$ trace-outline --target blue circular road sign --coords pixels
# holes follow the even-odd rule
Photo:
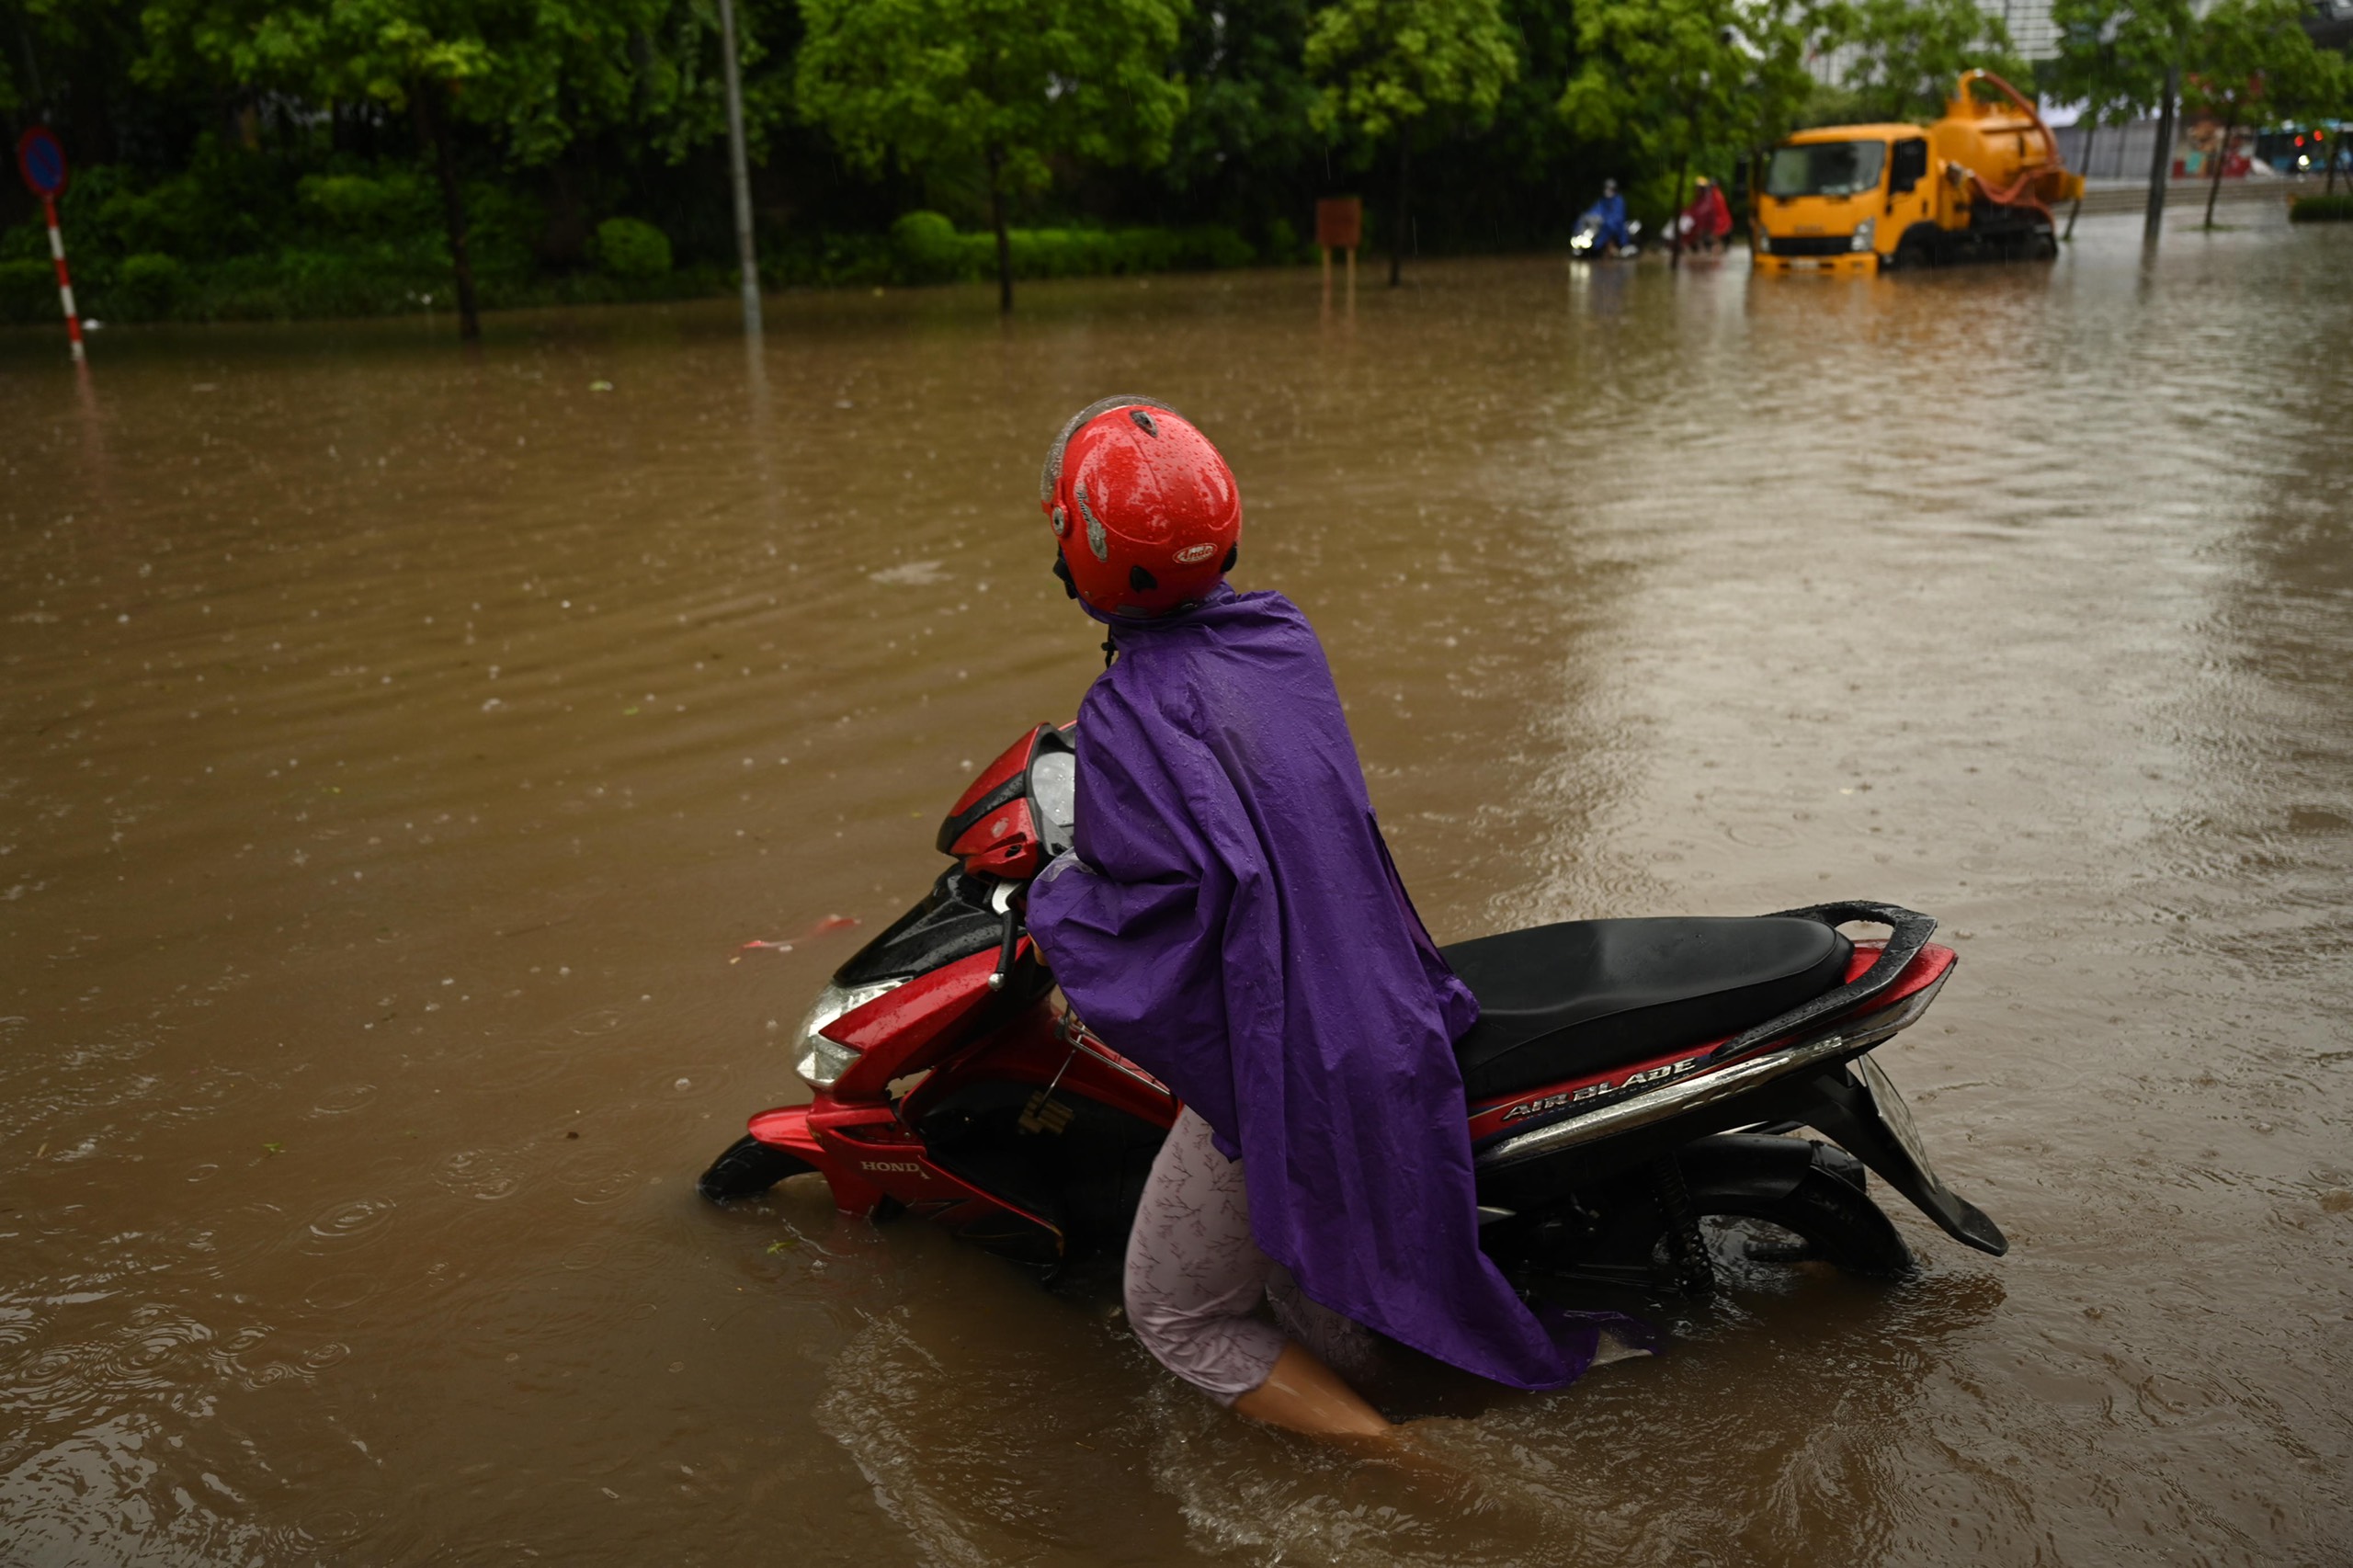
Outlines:
[[[62,145],[50,129],[36,126],[24,133],[17,145],[17,160],[24,181],[35,195],[47,199],[58,196],[66,187],[68,176],[67,160]]]

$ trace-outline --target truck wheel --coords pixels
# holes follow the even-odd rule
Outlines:
[[[759,1196],[784,1179],[816,1168],[806,1162],[746,1134],[722,1153],[697,1182],[697,1190],[705,1199],[721,1203]]]
[[[1893,266],[1900,270],[1916,270],[1935,267],[1938,262],[1937,247],[1931,239],[1915,232],[1904,235],[1893,255]]]

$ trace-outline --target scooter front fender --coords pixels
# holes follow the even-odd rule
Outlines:
[[[861,1217],[871,1213],[886,1196],[882,1188],[854,1170],[848,1168],[819,1140],[810,1123],[811,1106],[774,1108],[750,1117],[746,1130],[758,1142],[788,1152],[814,1169],[825,1178],[838,1210]]]

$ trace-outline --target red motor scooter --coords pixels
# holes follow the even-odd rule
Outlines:
[[[1964,1244],[1998,1256],[2008,1244],[1996,1226],[1937,1176],[1902,1098],[1869,1053],[1925,1013],[1956,963],[1927,916],[1888,904],[1830,903],[1759,917],[1574,921],[1498,934],[1442,949],[1482,1003],[1482,1020],[1456,1045],[1474,1156],[1483,1245],[1515,1280],[1544,1277],[1705,1294],[1722,1270],[1817,1260],[1875,1275],[1905,1269],[1910,1253],[1866,1189],[1868,1168]],[[984,768],[949,812],[937,842],[954,859],[923,900],[838,969],[801,1025],[796,1050],[811,1103],[761,1111],[699,1178],[699,1191],[718,1202],[752,1198],[796,1173],[821,1174],[841,1210],[879,1220],[914,1213],[1045,1275],[1090,1252],[1121,1248],[1152,1161],[1179,1106],[1168,1089],[1078,1020],[1047,1006],[1052,981],[1021,924],[1028,881],[1072,841],[1076,758],[1067,729],[1040,724]],[[1852,942],[1837,926],[1857,921],[1889,926],[1885,940]]]

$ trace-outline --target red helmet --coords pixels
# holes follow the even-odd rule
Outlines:
[[[1233,473],[1218,450],[1194,425],[1156,399],[1122,396],[1093,403],[1070,419],[1050,449],[1041,475],[1040,502],[1059,540],[1062,574],[1077,597],[1098,612],[1130,618],[1151,618],[1188,608],[1213,588],[1236,562],[1243,511]]]

